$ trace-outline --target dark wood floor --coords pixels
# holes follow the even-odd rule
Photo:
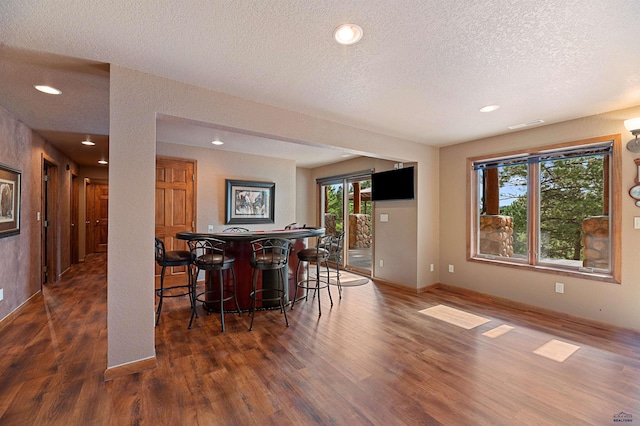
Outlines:
[[[189,317],[186,299],[168,300],[156,333],[157,368],[104,383],[103,374],[106,367],[106,290],[104,257],[97,256],[67,273],[63,281],[49,286],[10,324],[0,330],[0,425],[183,425],[254,424],[401,425],[434,424],[457,425],[613,425],[625,415],[630,424],[640,423],[640,343],[636,334],[597,329],[546,316],[488,304],[442,290],[416,295],[373,284],[345,289],[341,302],[334,288],[335,304],[330,310],[326,292],[322,292],[323,316],[318,318],[316,304],[309,301],[289,312],[291,327],[286,328],[280,311],[258,312],[252,332],[247,331],[250,317],[227,315],[227,332],[220,333],[218,315],[201,315],[191,330],[186,329]],[[492,321],[468,331],[417,312],[440,303],[488,318]],[[536,355],[532,351],[553,338],[581,347],[563,363]],[[481,334],[505,323],[515,329],[493,340]]]

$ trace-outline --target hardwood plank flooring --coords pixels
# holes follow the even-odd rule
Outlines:
[[[257,312],[253,332],[248,332],[249,315],[226,314],[226,333],[219,332],[219,315],[201,312],[192,329],[187,329],[190,312],[185,298],[167,299],[156,334],[157,368],[104,383],[107,350],[105,255],[95,255],[66,273],[63,281],[49,285],[0,331],[0,425],[303,425],[314,424],[339,425],[615,425],[621,412],[640,423],[640,339],[637,333],[597,328],[550,316],[487,303],[486,298],[467,296],[441,289],[415,295],[375,283],[344,289],[341,301],[334,288],[334,305],[331,309],[326,291],[321,291],[323,314],[319,318],[315,301],[300,302],[289,314],[290,328],[278,310]],[[440,304],[490,319],[486,324],[467,330],[418,312]],[[537,355],[533,351],[553,339],[579,346],[578,350],[562,363]],[[494,339],[482,334],[504,324],[514,328]]]

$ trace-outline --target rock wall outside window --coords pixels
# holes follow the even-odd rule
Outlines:
[[[349,249],[358,248],[371,248],[372,238],[371,216],[367,214],[349,214]]]
[[[606,269],[610,269],[609,260],[609,248],[610,244],[609,235],[609,216],[596,216],[586,218],[582,223],[583,237],[582,235],[583,255],[583,266],[593,268]]]
[[[513,257],[513,218],[509,216],[499,215],[480,215],[480,230],[479,234],[480,244],[480,253],[483,254],[505,257]]]

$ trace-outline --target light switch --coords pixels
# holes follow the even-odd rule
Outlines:
[[[387,214],[380,214],[380,222],[388,222],[389,220],[389,215]]]
[[[634,217],[634,229],[640,229],[640,217]]]

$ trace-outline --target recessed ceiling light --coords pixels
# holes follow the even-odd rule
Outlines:
[[[215,140],[211,142],[213,143],[211,144],[218,145],[222,145],[225,143],[217,140]]]
[[[480,112],[491,112],[496,110],[500,108],[500,105],[499,105],[493,104],[495,105],[489,105],[485,106],[480,109]]]
[[[340,157],[345,158],[347,158],[351,156],[351,154],[344,154]]]
[[[344,24],[334,29],[334,37],[337,42],[344,45],[351,45],[356,43],[361,40],[363,35],[363,31],[361,27],[355,24]]]
[[[108,161],[104,160],[99,160],[98,163],[104,165],[108,164]]]
[[[85,140],[81,142],[83,145],[91,146],[94,146],[95,144],[95,143],[89,140]]]
[[[36,85],[33,87],[39,91],[45,93],[54,95],[58,95],[62,94],[62,91],[53,87],[45,85]]]

